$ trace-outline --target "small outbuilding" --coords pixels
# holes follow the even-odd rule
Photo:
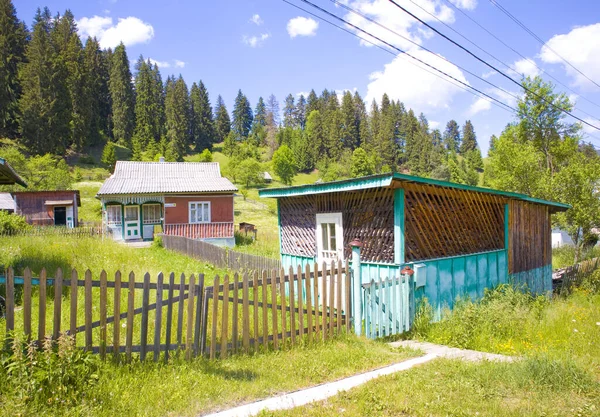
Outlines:
[[[0,193],[0,211],[4,211],[8,213],[14,213],[15,209],[15,203],[11,194],[9,193]]]
[[[10,193],[14,202],[14,214],[23,215],[28,224],[42,226],[65,226],[69,228],[73,228],[78,226],[78,209],[81,205],[80,194],[78,190],[59,190],[55,191],[23,191]]]
[[[183,162],[143,162],[117,161],[113,175],[104,182],[96,197],[102,201],[103,228],[117,240],[153,240],[156,226],[162,227],[163,233],[208,241],[215,244],[230,246],[235,245],[234,232],[234,192],[238,190],[228,179],[221,176],[219,164],[215,162],[209,163]]]
[[[399,271],[407,265],[414,270],[417,284],[416,297],[427,297],[439,317],[443,305],[451,307],[457,297],[466,296],[476,299],[483,295],[484,289],[509,282],[527,285],[533,292],[544,293],[552,289],[552,260],[551,213],[568,210],[569,205],[532,198],[525,195],[395,173],[390,173],[340,181],[283,188],[259,190],[260,197],[277,198],[281,241],[281,259],[285,267],[350,259],[352,250],[350,242],[357,238],[362,244],[360,269],[363,283],[399,275]]]
[[[266,184],[268,184],[272,183],[272,177],[269,172],[265,171],[263,174],[263,177]]]

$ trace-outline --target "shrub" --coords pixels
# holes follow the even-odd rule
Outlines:
[[[16,214],[10,214],[4,211],[0,211],[0,235],[5,234],[13,234],[20,231],[29,229],[31,226],[26,222],[24,217]]]

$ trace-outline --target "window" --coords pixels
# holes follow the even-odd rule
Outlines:
[[[210,223],[210,202],[189,202],[189,223]]]
[[[139,206],[135,205],[136,206],[125,206],[124,210],[125,220],[127,222],[131,222],[138,221],[139,219]]]
[[[122,223],[121,212],[121,206],[119,205],[109,205],[111,206],[107,206],[106,211],[107,221],[108,225],[121,225]]]
[[[161,222],[161,208],[160,204],[144,204],[143,207],[143,224],[156,224]]]
[[[335,261],[343,258],[343,238],[342,217],[342,213],[329,213],[325,214],[316,214],[317,234],[317,242],[318,260],[319,262],[336,260]]]

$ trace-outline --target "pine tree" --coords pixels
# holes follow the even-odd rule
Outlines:
[[[324,117],[324,121],[326,128],[326,138],[327,142],[326,147],[329,158],[333,160],[337,160],[341,157],[343,144],[342,139],[342,116],[339,107],[339,103],[336,94],[328,95],[328,100],[325,111]]]
[[[108,88],[108,69],[104,53],[100,49],[98,41],[94,38],[88,38],[84,48],[84,60],[85,70],[87,74],[87,88],[89,92],[90,102],[90,118],[88,138],[88,144],[93,146],[102,143],[104,138],[108,133],[108,119],[110,112],[110,94]]]
[[[19,127],[18,122],[18,101],[21,95],[21,85],[19,81],[18,72],[19,65],[25,60],[25,53],[28,34],[25,24],[17,18],[16,10],[11,0],[0,0],[0,137],[6,137],[13,138],[17,136]]]
[[[228,135],[231,129],[231,123],[229,115],[224,102],[220,94],[217,99],[214,112],[215,116],[215,128],[217,140],[222,143]]]
[[[314,90],[312,88],[307,98],[306,108],[305,112],[307,116],[313,111],[316,110],[321,110],[319,99]]]
[[[372,150],[375,147],[377,138],[379,137],[379,130],[381,118],[379,107],[375,99],[372,100],[371,107],[369,117],[369,136],[366,142],[366,149]]]
[[[155,63],[152,69],[153,81],[153,87],[152,91],[154,96],[153,104],[154,102],[153,112],[154,122],[153,127],[154,143],[158,144],[165,133],[165,91],[158,65]]]
[[[153,76],[150,61],[146,62],[141,55],[135,65],[136,74],[135,77],[135,90],[136,94],[135,107],[135,126],[134,135],[132,139],[132,144],[134,152],[134,160],[140,160],[142,150],[155,141],[154,132],[155,134],[156,112],[155,108],[157,105],[154,93],[154,74]]]
[[[399,129],[401,122],[401,108],[393,106],[387,94],[383,94],[381,102],[379,121],[377,129],[377,135],[374,139],[374,145],[376,154],[382,158],[382,164],[395,171],[399,156],[399,151],[404,149],[402,144],[400,147],[396,140],[399,136]]]
[[[215,136],[214,125],[208,91],[201,80],[197,86],[195,82],[192,86],[190,94],[191,111],[192,131],[193,140],[195,144],[195,148],[197,152],[206,149],[210,149],[215,141]]]
[[[250,104],[247,98],[240,89],[236,97],[232,114],[232,130],[237,134],[240,139],[245,140],[248,136],[252,125],[253,115]]]
[[[299,97],[295,107],[294,114],[294,121],[296,122],[293,124],[303,130],[305,128],[306,120],[306,100],[302,93]]]
[[[325,132],[325,128],[321,114],[319,110],[313,110],[308,116],[305,131],[308,152],[309,152],[308,164],[308,169],[314,168],[324,154],[326,154],[324,149],[326,141]]]
[[[110,68],[109,88],[112,104],[112,114],[113,134],[114,140],[126,146],[131,146],[131,139],[135,125],[134,114],[134,93],[131,79],[132,75],[129,66],[129,62],[124,44],[121,42],[115,49],[112,55],[112,62]]]
[[[166,124],[166,135],[168,143],[168,147],[165,154],[166,158],[172,161],[182,161],[187,149],[187,147],[190,142],[190,124],[189,120],[190,108],[188,89],[181,75],[176,80],[172,79],[167,85],[165,102]]]
[[[355,112],[355,120],[358,126],[358,146],[362,146],[370,142],[370,133],[368,121],[368,117],[366,108],[365,103],[357,90],[353,95],[353,100]]]
[[[254,115],[254,124],[257,125],[263,126],[263,127],[267,125],[267,112],[265,103],[262,97],[259,97],[255,110]]]
[[[278,101],[275,96],[271,94],[268,99],[266,105],[266,119],[267,123],[266,130],[266,138],[267,146],[269,147],[270,155],[272,155],[277,148],[277,142],[276,138],[277,134],[277,130],[279,126],[280,117],[279,112],[280,110]]]
[[[346,90],[343,95],[340,111],[341,123],[341,139],[344,147],[348,149],[353,150],[359,146],[359,124],[356,113],[355,106],[352,94]]]
[[[294,117],[295,109],[295,100],[292,94],[288,94],[288,95],[285,99],[285,103],[283,113],[283,127],[294,127],[296,121]]]
[[[460,148],[460,140],[461,142],[459,127],[458,123],[454,120],[451,120],[447,123],[443,138],[447,148],[448,152],[454,152],[458,153]]]
[[[473,126],[470,120],[467,120],[464,125],[462,131],[462,141],[460,147],[460,154],[464,155],[468,152],[477,148],[477,141]]]
[[[71,113],[68,90],[66,84],[67,72],[61,60],[57,59],[51,40],[52,21],[49,9],[45,8],[43,12],[38,9],[36,15],[32,33],[32,37],[26,49],[26,63],[20,67],[19,78],[22,88],[22,94],[19,100],[19,109],[21,116],[20,130],[24,145],[28,147],[31,152],[36,154],[53,153],[61,153],[65,151],[68,144],[66,140],[70,134],[69,124]]]

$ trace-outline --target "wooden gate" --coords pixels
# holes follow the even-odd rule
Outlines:
[[[363,311],[365,327],[365,335],[372,339],[403,333],[409,330],[413,321],[415,309],[414,290],[414,277],[401,275],[402,276],[382,279],[381,278],[377,281],[373,280],[369,283],[362,285],[364,305]]]

